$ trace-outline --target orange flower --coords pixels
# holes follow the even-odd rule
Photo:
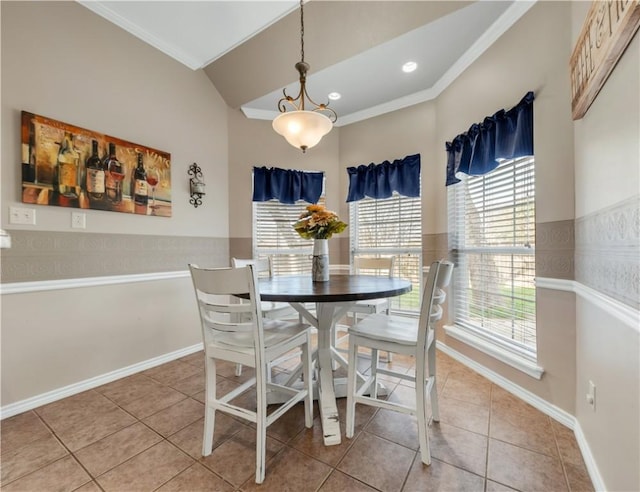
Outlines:
[[[306,239],[329,239],[333,234],[342,232],[348,225],[341,221],[336,213],[327,209],[322,205],[315,204],[307,206],[305,211],[300,215],[299,219],[293,226],[300,236]]]

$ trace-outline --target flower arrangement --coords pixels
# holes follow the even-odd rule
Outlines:
[[[348,225],[341,221],[336,213],[327,209],[322,205],[315,204],[307,206],[305,211],[301,214],[299,220],[292,226],[303,239],[329,239],[334,234],[342,232]]]

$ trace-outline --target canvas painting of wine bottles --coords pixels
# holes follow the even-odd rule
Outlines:
[[[90,209],[164,217],[171,217],[171,159],[169,153],[126,141],[49,118],[23,111],[21,126],[22,160],[22,199],[23,203]]]

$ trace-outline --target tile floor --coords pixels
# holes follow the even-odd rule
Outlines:
[[[358,405],[355,437],[337,446],[324,447],[316,407],[314,428],[305,430],[302,405],[296,406],[268,429],[266,481],[258,487],[254,482],[255,440],[253,428],[222,413],[217,414],[213,454],[205,459],[201,457],[204,388],[203,357],[201,352],[1,421],[1,486],[3,491],[236,491],[442,491],[593,491],[573,432],[447,356],[438,352],[438,385],[442,421],[431,428],[432,464],[429,468],[420,462],[414,417]],[[252,374],[246,369],[241,377],[234,376],[234,368],[227,364],[219,369],[219,384],[231,388]],[[413,398],[413,388],[389,379],[390,398],[407,401]],[[412,360],[396,356],[392,366],[411,372]],[[345,399],[339,399],[339,410],[344,418]]]

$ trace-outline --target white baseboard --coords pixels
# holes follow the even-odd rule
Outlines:
[[[578,421],[576,420],[575,428],[573,428],[575,436],[587,469],[589,473],[593,485],[596,492],[606,492],[606,488],[598,467],[596,462],[587,442],[586,438]]]
[[[199,343],[192,346],[181,349],[104,374],[23,400],[4,406],[0,407],[0,420],[10,417],[41,406],[88,390],[116,380],[180,358],[203,349],[203,344]]]
[[[578,421],[573,415],[550,403],[531,392],[519,386],[495,372],[489,369],[470,358],[441,342],[436,341],[437,349],[478,373],[497,385],[516,396],[557,421],[573,430],[594,487],[596,491],[606,491],[605,486],[594,458]]]

